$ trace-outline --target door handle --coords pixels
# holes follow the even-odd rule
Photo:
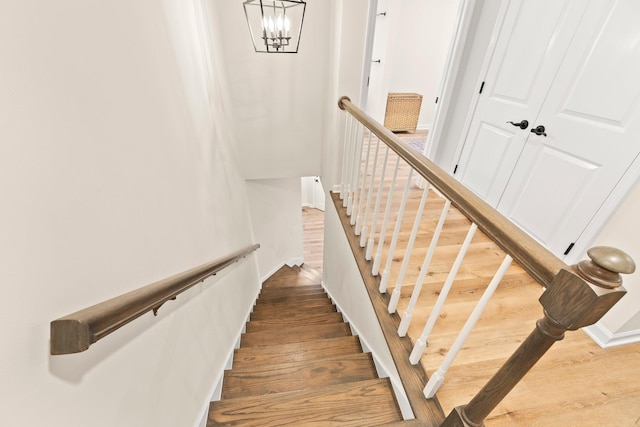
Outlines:
[[[545,127],[542,125],[540,125],[536,127],[531,129],[531,132],[536,134],[537,135],[542,135],[547,138],[547,134],[545,132]]]
[[[522,120],[521,122],[517,123],[510,121],[505,122],[511,124],[514,126],[520,127],[520,128],[524,130],[525,129],[529,126],[529,122],[526,120]]]

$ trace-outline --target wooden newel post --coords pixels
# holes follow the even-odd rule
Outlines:
[[[487,416],[547,351],[555,342],[563,339],[565,331],[578,329],[596,322],[625,294],[620,273],[629,274],[635,272],[635,264],[631,257],[622,251],[611,247],[594,247],[587,252],[590,260],[582,261],[576,265],[562,268],[539,299],[544,309],[544,317],[536,322],[536,327],[533,331],[498,371],[467,405],[455,408],[443,422],[443,427],[480,427]]]

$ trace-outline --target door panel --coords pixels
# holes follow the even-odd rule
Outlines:
[[[637,81],[640,75],[640,61],[638,61],[638,49],[640,49],[640,34],[638,30],[638,11],[637,2],[626,1],[619,3],[607,13],[606,8],[600,20],[604,21],[601,31],[595,34],[591,42],[592,48],[583,56],[584,65],[577,67],[570,78],[574,83],[570,88],[559,113],[588,121],[594,121],[604,124],[609,124],[622,130],[627,126],[637,110],[640,97]]]
[[[458,165],[457,175],[462,182],[494,206],[498,203],[526,141],[529,136],[529,129],[521,129],[505,122],[510,121],[519,122],[525,118],[532,124],[539,112],[549,87],[565,54],[574,32],[583,15],[587,2],[564,0],[512,0],[505,16],[492,60],[488,70],[482,94],[479,99],[476,112],[470,126]],[[485,167],[488,161],[493,167]]]
[[[640,78],[640,21],[631,18],[640,16],[640,2],[632,0],[616,1],[601,0],[592,1],[560,67],[536,122],[532,126],[545,125],[547,137],[532,135],[517,163],[498,206],[499,210],[513,221],[525,228],[558,256],[562,256],[568,245],[577,239],[592,219],[640,151]]]
[[[523,179],[508,216],[522,228],[546,246],[552,245],[554,238],[560,234],[569,220],[574,206],[583,198],[594,181],[601,165],[555,149],[537,141],[529,141],[523,153],[523,158],[531,158],[530,169],[522,171]],[[565,250],[566,246],[560,249]]]
[[[536,89],[542,88],[546,91],[547,79],[553,75],[547,72],[547,62],[558,58],[553,52],[559,47],[562,52],[566,40],[559,36],[559,30],[564,26],[563,21],[573,18],[567,15],[570,3],[563,1],[552,0],[539,2],[529,1],[513,3],[513,17],[508,15],[507,19],[514,19],[514,24],[503,51],[501,61],[495,72],[495,77],[486,79],[495,82],[489,95],[494,101],[511,102],[526,106],[533,102],[539,102],[540,94]],[[544,19],[538,19],[541,8],[544,8]],[[531,40],[535,33],[535,41]]]
[[[468,142],[469,158],[465,168],[461,175],[461,180],[466,183],[469,188],[489,203],[494,204],[499,200],[502,189],[506,183],[507,176],[495,174],[486,174],[485,170],[495,170],[506,169],[505,164],[509,167],[514,164],[519,154],[519,149],[513,149],[520,144],[514,144],[513,140],[520,137],[511,129],[503,129],[488,123],[484,122],[479,124],[479,129],[475,135],[475,140]],[[497,183],[498,178],[506,182]],[[467,179],[470,175],[474,179]]]

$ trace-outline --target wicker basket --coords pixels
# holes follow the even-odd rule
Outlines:
[[[417,127],[418,120],[422,99],[422,95],[415,93],[389,93],[387,101],[384,123],[385,127],[392,131],[404,131],[415,132]]]

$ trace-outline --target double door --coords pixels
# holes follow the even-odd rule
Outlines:
[[[587,227],[640,152],[640,22],[640,3],[636,0],[511,0],[508,6],[483,87],[458,164],[456,177],[557,255],[563,257]]]

